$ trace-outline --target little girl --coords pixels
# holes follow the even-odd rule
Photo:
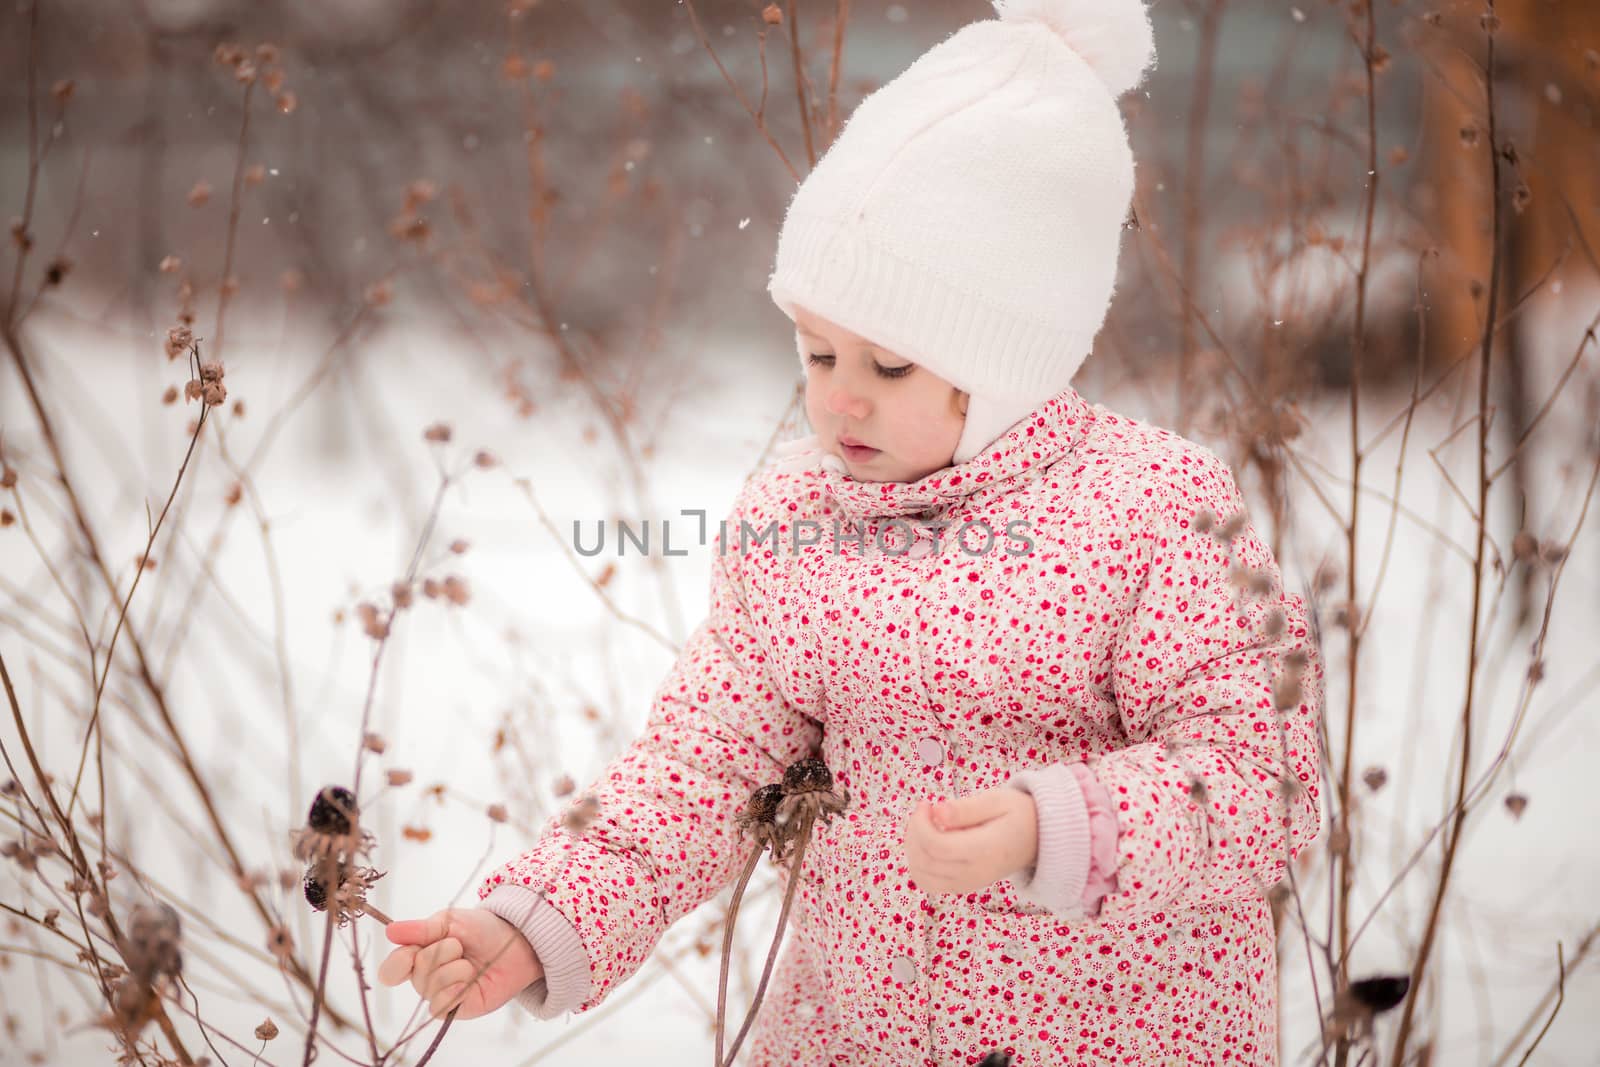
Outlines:
[[[654,697],[645,732],[585,792],[599,812],[579,835],[553,817],[532,849],[496,870],[479,889],[483,906],[390,925],[384,982],[410,981],[437,1014],[481,1015],[513,999],[540,1019],[595,1009],[645,962],[670,925],[730,886],[753,846],[735,821],[751,794],[801,758],[821,757],[849,807],[812,830],[783,953],[747,1047],[752,1065],[968,1065],[999,1048],[1017,1065],[1276,1063],[1276,933],[1268,893],[1318,830],[1320,661],[1301,597],[1289,594],[1225,464],[1199,443],[1087,402],[1069,384],[1104,320],[1132,189],[1134,164],[1115,98],[1140,83],[1154,51],[1141,0],[999,0],[998,18],[963,27],[862,103],[788,207],[769,291],[796,327],[812,430],[740,491],[713,564],[709,611]]]

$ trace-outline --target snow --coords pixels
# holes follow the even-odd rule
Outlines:
[[[547,371],[525,375],[539,409],[526,421],[502,398],[500,361],[532,351],[528,338],[491,338],[492,361],[447,325],[394,317],[353,351],[355,373],[329,383],[288,424],[253,484],[270,522],[298,742],[292,762],[274,639],[275,595],[262,539],[245,504],[234,517],[210,587],[177,658],[170,700],[250,867],[293,867],[286,838],[318,785],[351,780],[372,643],[332,613],[383,593],[409,561],[438,477],[422,428],[438,420],[455,428],[441,454],[454,470],[484,447],[502,459],[499,470],[468,469],[445,497],[424,573],[465,576],[474,596],[464,610],[425,600],[400,617],[385,655],[370,728],[386,738],[387,752],[367,757],[361,789],[384,877],[373,899],[397,918],[473,901],[478,877],[514,852],[555,805],[550,783],[564,772],[582,786],[637,729],[672,657],[647,635],[612,618],[589,586],[608,559],[572,559],[541,525],[520,478],[562,532],[606,518],[663,521],[691,508],[722,516],[788,403],[793,385],[787,334],[701,353],[639,393],[638,442],[654,441],[643,503],[579,390]],[[1487,1063],[1555,981],[1557,941],[1568,955],[1593,924],[1600,794],[1592,785],[1597,736],[1596,592],[1600,592],[1600,542],[1593,513],[1563,572],[1544,656],[1547,673],[1523,717],[1515,753],[1470,821],[1432,971],[1447,978],[1418,1020],[1441,1032],[1435,1063]],[[1357,923],[1444,808],[1446,773],[1457,763],[1470,571],[1428,528],[1471,550],[1469,517],[1425,452],[1454,430],[1476,399],[1471,381],[1458,407],[1449,389],[1420,411],[1408,445],[1402,515],[1363,653],[1355,768],[1384,765],[1390,782],[1376,795],[1357,785],[1364,858],[1357,871]],[[183,376],[145,333],[44,309],[31,324],[31,350],[109,558],[126,580],[181,460],[194,407],[161,407],[160,392]],[[209,1022],[244,1038],[268,1014],[283,1029],[262,1062],[299,1062],[299,1038],[285,985],[260,955],[199,934],[203,916],[254,949],[266,935],[205,844],[192,838],[199,804],[168,758],[151,751],[149,703],[129,684],[112,685],[106,705],[112,832],[158,885],[186,906],[187,971]],[[708,1058],[719,954],[686,951],[700,933],[717,945],[715,902],[675,926],[655,959],[597,1012],[543,1024],[512,1008],[451,1029],[440,1062],[528,1064],[586,1055],[675,1066]],[[51,767],[61,776],[83,735],[82,681],[37,642],[76,652],[50,625],[65,608],[16,527],[0,532],[0,644]],[[273,415],[311,370],[326,343],[270,318],[229,320],[226,385],[248,416],[217,415],[234,459],[248,456]],[[181,540],[162,537],[133,614],[159,665],[231,480],[212,446],[198,456]],[[711,549],[692,546],[687,557],[620,558],[606,590],[617,605],[681,641],[704,608]],[[5,1011],[22,1017],[22,1038],[7,1054],[40,1046],[42,1020],[64,1010],[74,1029],[50,1028],[49,1063],[110,1063],[104,1034],[80,1027],[88,1004],[49,970],[21,958],[0,974]],[[1579,451],[1581,383],[1568,389],[1536,437],[1533,530],[1549,539],[1571,531],[1592,461]],[[1509,603],[1490,599],[1474,733],[1474,779],[1514,726],[1529,638],[1507,633]],[[1359,942],[1352,970],[1358,976],[1407,970],[1440,852],[1436,843]],[[0,376],[0,429],[22,472],[36,523],[59,532],[60,507],[42,485],[37,425],[9,366]],[[1567,979],[1566,1004],[1535,1057],[1540,1064],[1592,1064],[1599,985],[1592,959]],[[1337,520],[1296,480],[1294,528],[1283,533],[1281,561],[1290,587],[1303,588],[1323,555],[1344,558]],[[1330,396],[1316,403],[1302,448],[1331,502],[1348,509],[1348,400]],[[1536,398],[1553,386],[1598,298],[1572,284],[1540,310]],[[1284,937],[1284,1063],[1298,1062],[1317,1034],[1298,930]],[[739,923],[744,975],[729,995],[735,1022],[748,1002],[777,909],[773,879],[763,870]],[[1360,589],[1373,589],[1390,515],[1380,496],[1363,497]],[[1343,740],[1345,642],[1324,608],[1330,733]],[[379,1033],[393,1036],[417,1001],[408,988],[371,993]],[[321,935],[296,890],[268,896],[288,914],[303,954]],[[1380,494],[1391,491],[1398,432],[1367,458],[1362,477]],[[1300,871],[1315,934],[1326,935],[1326,867]],[[531,747],[532,768],[490,746],[508,716]],[[1093,400],[1159,422],[1089,384],[1115,375],[1095,358],[1077,384]],[[1468,485],[1475,430],[1440,451],[1440,461]],[[356,1010],[349,968],[335,954],[335,1005]],[[1364,438],[1393,416],[1395,400],[1363,403]],[[45,605],[23,635],[12,631],[22,595]],[[358,927],[369,969],[383,957],[374,922]],[[17,868],[0,869],[0,900],[22,900]],[[379,790],[387,767],[414,771],[412,785]],[[1501,803],[1513,789],[1530,798],[1519,821]],[[513,823],[497,827],[483,810],[509,802]],[[446,804],[424,798],[433,782],[450,783]],[[426,844],[403,839],[406,825],[431,829]],[[360,1056],[365,1043],[348,1031],[335,1040]],[[68,714],[46,678],[74,694]],[[1492,531],[1509,542],[1501,500]],[[472,545],[461,557],[443,548],[458,536]],[[110,634],[98,606],[89,623]]]

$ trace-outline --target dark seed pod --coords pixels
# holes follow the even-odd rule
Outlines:
[[[354,794],[342,786],[331,785],[323,788],[313,801],[307,816],[307,824],[309,828],[320,833],[335,835],[349,834],[359,811]]]
[[[1004,1051],[996,1049],[987,1054],[980,1062],[979,1067],[1010,1067],[1011,1061],[1010,1055]]]
[[[1403,1001],[1409,989],[1409,975],[1400,975],[1362,979],[1351,983],[1350,992],[1355,1000],[1375,1015],[1392,1009]]]
[[[784,795],[784,787],[776,782],[761,787],[751,794],[743,814],[744,820],[749,823],[773,823]]]
[[[833,775],[824,762],[816,758],[804,758],[790,765],[785,771],[782,784],[782,789],[785,795],[791,795],[812,792],[826,792],[833,788]]]
[[[317,876],[316,864],[312,864],[305,872],[303,884],[305,898],[310,906],[317,912],[321,912],[326,909],[328,902],[328,893],[327,888]]]

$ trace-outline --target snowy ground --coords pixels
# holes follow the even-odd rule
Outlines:
[[[638,727],[671,656],[647,636],[608,615],[513,480],[526,477],[555,522],[675,517],[684,508],[722,515],[786,407],[793,382],[792,350],[776,315],[771,343],[695,359],[648,464],[653,510],[639,514],[606,439],[581,440],[589,413],[568,387],[550,386],[536,419],[521,421],[498,395],[494,375],[450,333],[411,323],[363,344],[361,387],[328,394],[349,407],[350,459],[329,463],[313,417],[292,420],[255,484],[271,522],[301,755],[293,766],[274,649],[274,596],[260,537],[241,513],[216,568],[227,598],[211,590],[179,658],[172,699],[253,867],[288,867],[287,833],[318,784],[350,780],[371,646],[354,624],[334,625],[333,612],[384,590],[408,563],[435,480],[421,428],[439,419],[454,426],[456,460],[483,446],[503,459],[503,469],[471,472],[447,498],[428,558],[471,581],[474,601],[464,611],[426,602],[402,618],[385,658],[372,724],[389,745],[362,773],[385,878],[373,898],[396,917],[472,900],[479,875],[511,855],[551,809],[551,780],[566,772],[581,786]],[[1435,972],[1449,976],[1430,1012],[1443,1036],[1434,1063],[1489,1064],[1555,978],[1557,941],[1568,950],[1595,924],[1600,793],[1591,787],[1599,744],[1600,516],[1593,515],[1565,570],[1552,618],[1545,680],[1534,692],[1513,763],[1495,783],[1460,858]],[[1464,677],[1468,566],[1418,522],[1436,526],[1471,551],[1467,516],[1425,455],[1462,419],[1441,398],[1414,425],[1403,496],[1418,521],[1402,519],[1365,651],[1356,766],[1385,765],[1390,785],[1362,802],[1368,854],[1359,871],[1359,900],[1370,905],[1440,811]],[[129,565],[143,546],[145,501],[158,510],[183,453],[187,413],[157,402],[178,371],[159,357],[159,342],[66,318],[33,322],[41,369],[59,400],[76,478],[93,489],[110,558]],[[716,952],[664,970],[659,956],[598,1012],[544,1024],[510,1010],[451,1030],[441,1062],[527,1064],[573,1056],[673,1065],[709,1059]],[[197,811],[193,794],[118,706],[107,728],[120,757],[109,771],[113,828],[154,880],[220,927],[257,947],[264,935],[216,864],[165,813]],[[284,1031],[261,1062],[299,1062],[286,987],[261,957],[203,937],[186,964],[207,1020],[243,1036],[269,1013]],[[250,405],[245,419],[224,421],[233,455],[243,456],[312,362],[282,359],[275,328],[229,331],[228,388]],[[681,639],[703,611],[710,553],[698,547],[653,569],[630,553],[607,588],[617,603]],[[1540,512],[1528,523],[1544,538],[1570,533],[1589,469],[1577,444],[1580,387],[1569,390],[1538,437]],[[164,659],[177,602],[219,514],[229,478],[211,451],[190,475],[198,489],[181,545],[164,550],[156,575],[184,580],[142,591],[135,608],[159,605],[152,643]],[[39,623],[22,636],[4,615],[0,642],[55,768],[68,763],[81,730],[40,678],[71,678],[28,639],[43,631],[62,649],[71,643]],[[1529,656],[1525,637],[1506,640],[1504,608],[1490,629],[1473,762],[1484,768],[1509,728]],[[1593,960],[1568,977],[1565,1004],[1533,1063],[1600,1065],[1599,982]],[[21,1046],[39,1048],[41,1020],[63,1010],[76,1027],[89,1006],[40,965],[0,971],[5,1012],[23,1017]],[[1413,878],[1360,942],[1355,973],[1405,971],[1425,907],[1425,878]],[[1335,522],[1303,490],[1281,563],[1291,586],[1304,586],[1322,553],[1341,553]],[[14,529],[0,533],[0,610],[13,611],[18,588],[63,614],[35,555]],[[1285,962],[1284,1063],[1298,1063],[1316,1031],[1311,987],[1292,939]],[[1568,359],[1596,296],[1569,291],[1548,318],[1539,372],[1548,387]],[[1300,446],[1334,473],[1349,469],[1345,400],[1329,398]],[[9,371],[0,380],[0,424],[9,448],[37,451],[36,425]],[[67,1065],[110,1063],[101,1034],[49,1030],[48,1063]],[[1382,552],[1388,509],[1365,498],[1362,587],[1370,590]],[[491,743],[509,712],[538,748],[531,779]],[[1344,640],[1329,628],[1328,705],[1343,738]],[[373,993],[378,1030],[393,1035],[416,1001],[410,990]],[[1137,416],[1160,416],[1097,389],[1116,378],[1094,363],[1077,382],[1086,396]],[[777,912],[765,879],[757,910],[739,923],[751,959]],[[1364,476],[1388,492],[1399,434],[1368,461]],[[317,938],[296,893],[276,894],[304,946]],[[670,945],[686,946],[713,921],[713,904],[673,928]],[[1459,477],[1469,470],[1471,431],[1440,457]],[[385,768],[412,769],[415,783],[376,794]],[[494,801],[513,801],[513,824],[495,826],[482,813]],[[1319,861],[1310,875],[1319,933],[1326,873]],[[353,985],[337,965],[336,1003],[354,1009]],[[0,871],[0,900],[20,899],[16,870]],[[1500,802],[1514,788],[1530,798],[1520,822]],[[371,965],[382,958],[375,923],[360,932]],[[1364,416],[1369,436],[1395,409],[1375,402]],[[682,607],[676,620],[663,611],[662,574]],[[424,800],[424,787],[449,782],[450,802]],[[1324,491],[1343,509],[1349,491],[1325,476]],[[651,426],[663,394],[650,390],[641,399]],[[403,839],[405,825],[433,831],[426,844]],[[464,557],[443,554],[454,537],[472,543]],[[745,1005],[750,986],[738,985],[729,1002]],[[1600,367],[1591,352],[1578,380]],[[396,437],[375,428],[380,411]]]

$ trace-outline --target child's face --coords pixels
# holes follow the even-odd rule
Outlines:
[[[859,481],[914,481],[949,466],[964,425],[965,400],[950,382],[800,307],[796,315],[797,340],[806,358],[806,412],[811,425],[828,451],[843,458],[851,475]]]

